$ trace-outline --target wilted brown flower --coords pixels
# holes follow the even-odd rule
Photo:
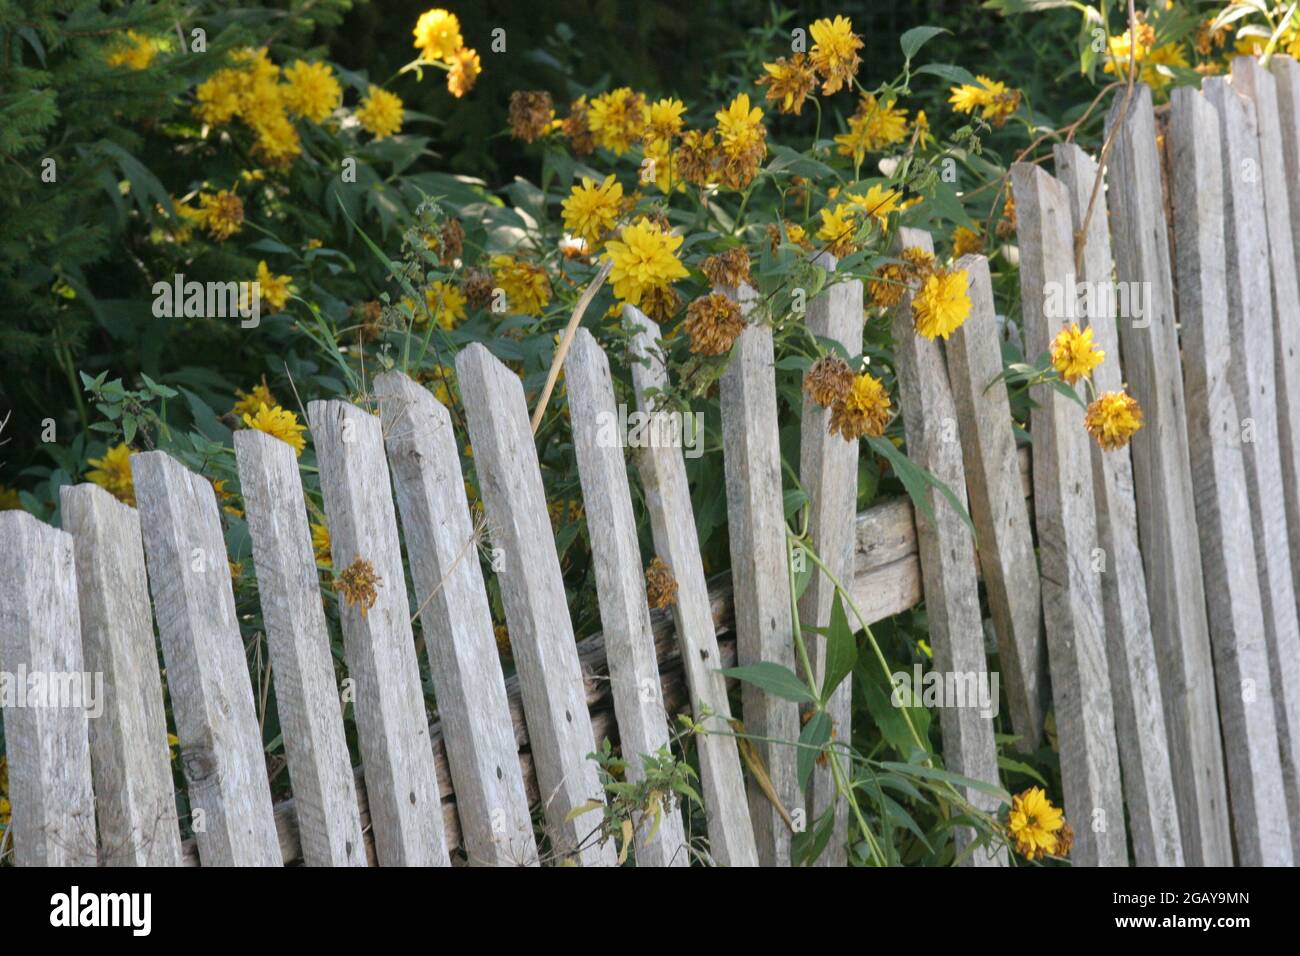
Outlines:
[[[661,609],[673,603],[676,597],[678,585],[671,570],[663,560],[656,555],[647,568],[645,573],[648,604],[651,609]]]
[[[707,257],[701,265],[702,270],[713,286],[723,286],[735,289],[743,283],[752,284],[751,265],[747,249],[743,246],[736,246],[718,254]]]
[[[451,218],[441,227],[438,237],[438,254],[440,263],[445,266],[453,265],[456,260],[460,258],[463,252],[464,229],[459,219]]]
[[[682,299],[680,294],[670,285],[661,284],[646,289],[642,294],[640,309],[650,318],[660,325],[668,323],[680,310]]]
[[[828,429],[831,434],[837,433],[847,440],[855,441],[864,436],[878,437],[882,435],[889,421],[891,408],[890,397],[882,382],[870,374],[865,372],[854,377],[847,394],[834,405]]]
[[[473,267],[466,270],[459,287],[471,309],[486,309],[490,303],[495,283],[492,273],[488,270],[480,267]]]
[[[694,299],[688,307],[685,329],[691,341],[690,349],[694,354],[719,355],[727,353],[744,328],[745,324],[739,304],[722,293],[710,293]]]
[[[684,180],[698,186],[706,185],[715,178],[719,154],[717,144],[712,131],[689,130],[683,136],[682,143],[675,152],[674,159],[677,170]]]
[[[382,578],[376,574],[372,563],[368,560],[358,557],[339,575],[335,575],[334,582],[335,588],[348,606],[359,606],[361,614],[364,618],[377,599],[377,587],[382,585]]]
[[[545,91],[515,91],[510,95],[508,120],[512,137],[530,144],[545,135],[554,117],[553,100],[550,93]]]
[[[562,122],[561,129],[569,143],[570,149],[575,155],[587,155],[594,151],[595,145],[588,118],[589,109],[585,95],[570,103],[569,116]]]
[[[356,307],[360,322],[360,336],[363,341],[368,342],[376,339],[383,333],[383,307],[381,302],[377,300],[369,300]]]
[[[1006,195],[1006,199],[1001,216],[995,228],[995,232],[998,238],[1005,241],[1015,236],[1017,228],[1016,208],[1013,195],[1008,191]]]
[[[829,407],[845,398],[853,384],[855,376],[847,362],[835,355],[829,354],[817,360],[810,368],[804,379],[803,390],[815,403],[824,407]]]
[[[777,102],[780,112],[799,115],[806,99],[814,90],[819,81],[806,53],[799,52],[788,58],[779,58],[773,63],[763,63],[767,74],[756,81],[756,85],[768,85],[767,101]]]
[[[933,255],[918,247],[908,247],[900,255],[901,262],[890,262],[877,269],[868,285],[868,291],[874,304],[879,307],[888,308],[898,304],[901,300],[909,282],[926,278],[934,272],[935,261]]]
[[[1068,821],[1063,820],[1061,828],[1056,831],[1056,849],[1055,856],[1063,858],[1068,857],[1074,841],[1074,832]]]

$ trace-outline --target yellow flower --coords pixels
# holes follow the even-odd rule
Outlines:
[[[687,276],[688,272],[674,253],[683,242],[682,236],[675,236],[644,219],[623,229],[618,240],[608,241],[605,254],[613,263],[610,279],[616,297],[633,305],[640,305],[643,295],[654,288],[667,288],[673,281]]]
[[[260,383],[254,386],[249,393],[236,388],[237,401],[231,411],[238,417],[242,418],[243,414],[255,414],[261,404],[272,406],[279,404],[264,380]]]
[[[862,96],[857,112],[848,121],[848,132],[834,136],[839,154],[853,157],[855,163],[860,163],[866,152],[873,152],[902,141],[907,136],[907,111],[895,108],[892,100],[880,105],[872,94]]]
[[[324,62],[312,63],[296,61],[284,70],[286,83],[283,93],[285,106],[292,113],[317,123],[323,122],[342,102],[342,89],[330,66]]]
[[[1140,81],[1158,90],[1168,85],[1173,79],[1172,75],[1159,69],[1160,66],[1169,67],[1188,68],[1189,64],[1181,46],[1175,43],[1168,43],[1153,49],[1154,34],[1149,25],[1144,25],[1145,29],[1139,28],[1136,56]],[[1120,34],[1108,38],[1107,59],[1102,69],[1107,73],[1127,77],[1134,54],[1131,34],[1127,29]],[[1259,38],[1246,38],[1244,44],[1249,48],[1243,49],[1243,41],[1238,41],[1238,52],[1254,55],[1261,51],[1265,41]],[[1256,46],[1249,49],[1252,41]]]
[[[215,194],[200,193],[199,198],[201,220],[211,235],[219,241],[224,241],[241,230],[244,219],[244,207],[239,197],[229,190],[221,190]]]
[[[758,79],[755,84],[768,86],[767,101],[778,102],[780,112],[789,114],[800,115],[806,98],[813,92],[817,84],[815,72],[806,54],[797,53],[789,58],[779,58],[775,63],[763,63],[767,75]]]
[[[0,511],[9,510],[20,510],[22,507],[20,496],[18,490],[8,486],[0,485]]]
[[[766,152],[765,140],[766,132],[761,122],[763,115],[762,109],[756,106],[751,109],[748,95],[743,93],[736,96],[728,107],[715,113],[723,152],[731,159],[742,159],[757,151],[761,155]]]
[[[305,440],[302,434],[306,428],[299,423],[295,414],[277,405],[272,406],[262,403],[255,414],[245,413],[242,418],[245,425],[270,435],[285,442],[295,449],[296,454],[300,456],[305,447]]]
[[[827,251],[838,257],[844,257],[855,251],[854,239],[858,230],[857,211],[851,203],[842,203],[834,208],[822,208],[819,213],[822,223],[816,235],[819,240],[826,244]]]
[[[435,280],[424,292],[429,315],[443,328],[449,331],[466,317],[466,298],[454,283]],[[416,314],[416,321],[424,321],[426,317],[422,314]]]
[[[518,260],[508,255],[496,255],[488,263],[497,284],[505,293],[507,306],[513,313],[540,316],[551,299],[551,287],[545,271],[536,265]]]
[[[670,140],[682,130],[685,107],[681,100],[673,98],[663,98],[649,105],[646,135],[652,138],[663,140]]]
[[[645,571],[646,588],[648,604],[651,609],[661,609],[675,603],[678,585],[670,567],[660,557],[655,556]]]
[[[883,435],[890,418],[891,404],[889,395],[882,382],[866,371],[855,377],[845,396],[833,405],[828,429],[831,434],[840,434],[845,440],[856,441],[865,436],[878,437]]]
[[[971,302],[968,292],[968,277],[965,270],[935,272],[926,279],[912,301],[912,311],[917,334],[931,340],[940,336],[945,339],[965,321],[971,311]]]
[[[232,69],[223,69],[216,72],[196,88],[196,100],[195,113],[202,122],[215,126],[220,126],[227,123],[238,114],[240,107],[240,95],[243,84],[243,80],[240,72]]]
[[[310,526],[311,542],[317,567],[328,569],[332,567],[331,546],[331,539],[328,527],[324,522],[312,522]]]
[[[982,252],[984,245],[984,241],[977,231],[964,227],[957,227],[953,234],[953,253],[956,258],[969,254],[976,254]]]
[[[852,22],[844,16],[837,16],[833,19],[815,20],[808,29],[815,42],[809,54],[814,67],[823,78],[822,95],[831,95],[850,83],[860,64],[861,60],[857,53],[863,44],[860,38],[852,32]]]
[[[905,209],[901,199],[901,193],[896,189],[874,184],[868,190],[864,196],[848,195],[848,201],[876,219],[883,229],[887,224],[889,214]]]
[[[449,60],[450,66],[447,82],[448,89],[454,97],[461,98],[472,89],[482,69],[480,57],[474,49],[463,48],[456,51]]]
[[[423,59],[430,62],[449,59],[464,45],[458,18],[447,10],[435,8],[427,11],[420,16],[413,30],[414,40],[413,45],[420,50]]]
[[[104,488],[121,501],[132,506],[136,505],[130,461],[131,449],[123,443],[109,449],[100,459],[89,459],[88,464],[94,468],[85,475],[87,480]]]
[[[261,298],[268,305],[271,312],[275,313],[283,310],[289,298],[296,290],[290,275],[277,275],[271,273],[265,261],[261,260],[258,265],[256,277]]]
[[[1104,393],[1090,404],[1085,415],[1085,427],[1103,450],[1110,451],[1123,447],[1142,426],[1142,411],[1136,399],[1121,391]]]
[[[133,30],[127,30],[125,42],[118,44],[106,59],[109,66],[125,66],[137,71],[147,69],[161,49],[161,41],[143,35]]]
[[[570,195],[562,204],[564,226],[571,234],[581,238],[593,245],[598,244],[613,227],[617,217],[623,197],[623,186],[616,181],[613,175],[609,175],[598,187],[591,179],[584,176],[580,184],[573,187]]]
[[[1064,823],[1062,811],[1051,803],[1042,788],[1033,787],[1013,797],[1008,819],[1008,832],[1015,842],[1017,851],[1031,861],[1048,854],[1055,854],[1057,847],[1057,833]]]
[[[591,101],[588,111],[588,124],[597,146],[609,149],[617,155],[622,155],[635,143],[639,141],[645,130],[646,120],[646,107],[644,95],[623,87],[600,95]]]
[[[949,102],[957,112],[972,113],[978,109],[983,119],[991,121],[1000,127],[1019,105],[1021,97],[1020,91],[1010,89],[1003,83],[982,75],[978,75],[975,84],[962,84],[950,90]]]
[[[1081,331],[1077,323],[1072,323],[1069,328],[1063,328],[1054,339],[1051,348],[1051,357],[1052,365],[1065,381],[1072,385],[1081,377],[1088,376],[1093,369],[1102,363],[1106,353],[1093,344],[1093,328]]]
[[[667,195],[671,190],[682,191],[686,188],[684,179],[678,172],[675,160],[676,155],[671,146],[670,139],[646,139],[643,148],[643,165],[642,174],[643,180],[649,175],[659,190]],[[649,165],[644,165],[644,160],[649,160]]]
[[[361,103],[355,114],[357,119],[365,129],[373,134],[377,141],[397,133],[401,130],[403,115],[403,102],[397,95],[372,84],[369,88],[368,95]]]
[[[7,758],[0,755],[0,826],[7,827],[11,821],[12,808],[8,796],[8,777]]]

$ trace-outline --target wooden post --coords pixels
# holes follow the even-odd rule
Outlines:
[[[366,866],[366,859],[351,759],[346,742],[338,689],[306,512],[306,505],[294,450],[284,442],[252,428],[234,432],[234,443],[274,679],[276,698],[306,864],[313,866]]]
[[[1042,566],[1042,591],[1066,812],[1078,837],[1072,856],[1077,864],[1097,866],[1126,866],[1127,853],[1112,696],[1106,662],[1104,613],[1096,558],[1097,530],[1089,444],[1082,407],[1049,387],[1042,387],[1032,414],[1034,502]],[[1021,254],[1020,280],[1026,356],[1033,361],[1048,351],[1065,318],[1049,312],[1048,299],[1052,286],[1073,292],[1073,249],[1069,190],[1035,165],[1019,163],[1011,168]]]
[[[815,551],[839,581],[846,584],[852,577],[854,545],[853,527],[848,518],[856,513],[859,443],[828,432],[831,411],[803,396],[800,461],[800,480],[809,497],[808,533]],[[863,290],[861,280],[834,282],[808,303],[806,322],[812,334],[838,342],[850,358],[862,353],[863,329]],[[818,762],[813,769],[807,796],[810,821],[819,819],[834,805],[834,823],[829,841],[816,862],[821,866],[844,866],[847,862],[848,804],[838,796],[829,762]],[[829,626],[835,587],[825,574],[813,566],[810,580],[797,606],[801,624],[824,628]],[[832,723],[832,739],[847,745],[851,743],[852,674],[835,689],[826,709]],[[806,631],[808,653],[818,687],[822,685],[825,669],[825,637]],[[852,779],[852,767],[838,748],[828,755],[839,762],[844,780]],[[821,253],[814,261],[832,274],[838,262],[828,253]]]
[[[87,709],[101,690],[83,664],[73,538],[21,510],[0,512],[0,631],[0,669],[13,676],[15,697],[4,703],[4,725],[12,817],[9,825],[18,866],[95,866],[97,858],[95,800],[93,792]],[[70,692],[68,698],[49,699],[57,687]]]
[[[719,672],[722,664],[708,589],[703,570],[682,449],[653,442],[640,450],[637,459],[656,552],[673,574],[679,588],[672,609],[678,645],[689,691],[693,718],[706,728],[695,740],[700,762],[700,785],[707,815],[710,854],[720,866],[757,867],[758,855],[736,740],[729,724],[731,716],[725,681]],[[624,305],[624,316],[637,327],[633,346],[640,361],[631,366],[638,410],[658,417],[651,433],[658,434],[658,423],[668,417],[669,412],[656,408],[654,394],[668,388],[668,375],[658,344],[660,337],[658,326],[632,305]]]
[[[623,449],[625,437],[619,423],[608,359],[589,331],[579,328],[564,365],[574,445],[580,475],[620,739],[629,782],[637,782],[644,778],[643,756],[651,756],[668,747],[668,719],[664,709],[644,576]],[[688,866],[690,861],[680,810],[663,814],[658,827],[647,817],[636,822],[635,856],[639,866]]]
[[[1138,538],[1131,458],[1127,447],[1107,452],[1094,442],[1090,446],[1099,543],[1106,563],[1101,574],[1107,654],[1126,799],[1136,861],[1139,866],[1183,866],[1183,856],[1146,585]],[[1095,343],[1107,356],[1090,377],[1098,393],[1123,390],[1123,382],[1116,296],[1106,294],[1115,289],[1112,279],[1113,264],[1106,218],[1099,203],[1084,235],[1082,265],[1077,277],[1090,290],[1081,319],[1093,331]],[[1098,172],[1096,163],[1076,144],[1058,144],[1054,151],[1058,175],[1070,192],[1074,235],[1082,230]],[[1073,298],[1075,290],[1067,287],[1066,294]]]
[[[782,486],[772,329],[752,323],[739,335],[721,381],[721,409],[730,552],[736,607],[737,658],[742,666],[767,661],[794,670],[793,619]],[[788,814],[804,808],[797,777],[797,744],[800,734],[800,716],[795,703],[769,694],[750,682],[741,682],[743,722],[767,770],[774,792]],[[747,789],[761,865],[789,866],[791,830],[778,810],[751,777]],[[747,314],[757,294],[746,285],[734,292]]]
[[[948,339],[946,349],[949,376],[957,415],[972,520],[976,527],[980,561],[999,649],[999,657],[1018,751],[1032,752],[1041,745],[1048,684],[1046,644],[1043,633],[1040,581],[1030,522],[1021,478],[1006,384],[993,384],[1004,370],[987,258],[972,255],[960,258],[955,267],[967,271],[972,308],[970,316]]]
[[[520,379],[478,343],[461,350],[455,363],[465,405],[479,483],[493,539],[502,563],[499,577],[513,654],[521,679],[524,705],[550,837],[555,851],[583,865],[612,865],[617,861],[613,841],[599,842],[593,834],[601,824],[599,807],[569,819],[570,813],[593,801],[603,805],[604,797],[595,762],[587,758],[596,748],[558,557],[555,549],[538,461]]]
[[[181,846],[162,688],[138,513],[97,485],[83,484],[60,489],[63,526],[73,537],[76,560],[82,642],[86,672],[104,674],[104,715],[88,723],[103,863],[110,866],[180,866]]]
[[[373,388],[380,404],[385,437],[438,706],[466,852],[471,864],[503,866],[538,865],[537,850],[479,556],[480,539],[469,514],[458,446],[447,410],[425,389],[400,372],[389,372],[376,377]]]
[[[1225,187],[1219,118],[1213,106],[1193,88],[1172,91],[1170,133],[1171,189],[1188,431],[1202,554],[1207,580],[1220,582],[1206,592],[1237,852],[1242,865],[1291,865],[1293,858],[1287,808],[1278,795],[1284,793],[1265,631],[1242,443],[1242,420],[1230,383],[1234,339],[1230,336],[1225,233]]]
[[[235,610],[231,577],[213,485],[160,450],[131,455],[131,465],[150,583],[191,810],[191,820],[202,861],[207,866],[278,866],[282,864],[273,817],[271,795],[249,673]]]
[[[1141,321],[1119,323],[1128,389],[1143,409],[1144,424],[1131,442],[1138,520],[1166,725],[1168,731],[1185,862],[1190,866],[1230,864],[1232,857],[1226,791],[1187,436],[1161,178],[1150,89],[1139,84],[1125,115],[1123,90],[1118,95],[1107,121],[1107,130],[1115,129],[1107,194],[1117,279],[1142,295],[1145,308]]]
[[[952,505],[936,488],[927,485],[926,498],[933,516],[916,514],[917,537],[935,670],[992,690],[985,653],[972,534]],[[965,479],[955,406],[940,344],[917,334],[911,308],[915,290],[909,289],[895,308],[892,325],[896,348],[900,399],[909,459],[948,487],[964,509],[966,505]],[[997,785],[999,777],[992,719],[997,705],[988,712],[978,701],[950,702],[940,710],[945,766],[956,773]],[[895,254],[914,247],[933,254],[930,234],[904,227],[897,236]],[[1001,866],[1007,863],[1005,851],[977,851],[965,857],[966,866]],[[974,805],[992,814],[1000,806],[995,797],[969,789],[966,798]],[[974,837],[969,827],[955,831],[959,853]]]
[[[319,465],[349,678],[352,682],[354,711],[378,859],[382,866],[449,866],[439,790],[425,709],[380,421],[377,416],[342,401],[313,401],[307,410]],[[362,569],[367,561],[376,579],[370,594],[348,596],[338,585],[339,578]]]

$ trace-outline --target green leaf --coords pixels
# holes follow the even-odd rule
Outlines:
[[[827,711],[817,711],[803,727],[799,740],[800,745],[797,750],[797,776],[801,790],[806,788],[814,766],[825,745],[830,739],[833,724]]]
[[[841,595],[837,589],[834,595],[832,604],[829,633],[826,642],[826,663],[821,696],[823,703],[828,702],[839,684],[850,674],[857,659],[857,642],[848,621],[844,608]]]
[[[951,64],[941,63],[927,63],[917,68],[914,72],[918,74],[927,74],[936,75],[952,85],[976,85],[976,78],[965,68]]]
[[[1010,794],[1000,786],[945,770],[911,764],[885,761],[879,766],[899,773],[951,784],[955,786],[969,788],[994,797],[1009,805],[1011,801]]]
[[[745,681],[781,698],[799,703],[814,703],[815,699],[808,687],[788,668],[770,661],[763,661],[755,664],[720,670],[723,675]]]
[[[910,460],[885,437],[867,437],[871,447],[888,460],[907,491],[915,507],[933,522],[936,517],[927,497],[927,486],[936,489],[948,502],[953,509],[961,518],[974,538],[976,534],[973,522],[962,503],[948,486],[933,475]]]
[[[998,765],[1001,770],[1025,774],[1039,783],[1045,788],[1049,785],[1036,769],[1029,765],[1011,758],[1004,755],[998,755]]]
[[[906,59],[911,60],[924,44],[937,35],[951,32],[945,28],[929,26],[919,26],[905,31],[900,38],[900,45]]]
[[[796,865],[805,866],[810,865],[819,857],[828,844],[834,829],[835,809],[833,803],[816,821],[813,828],[793,836],[791,846],[792,858]]]

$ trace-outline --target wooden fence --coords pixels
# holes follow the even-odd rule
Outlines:
[[[538,865],[537,815],[549,857],[589,866],[616,863],[616,846],[588,838],[603,791],[590,753],[605,736],[621,742],[630,780],[669,738],[671,716],[688,709],[712,732],[697,738],[708,843],[690,845],[681,813],[667,815],[635,854],[640,866],[789,864],[793,817],[811,821],[834,803],[836,766],[818,766],[802,792],[792,746],[801,731],[797,705],[745,683],[739,713],[769,776],[766,789],[745,766],[732,730],[724,667],[770,660],[794,669],[793,621],[825,627],[835,588],[822,572],[792,601],[771,329],[756,323],[742,333],[720,387],[731,577],[706,580],[681,447],[655,442],[633,454],[657,554],[679,585],[670,613],[649,612],[625,449],[601,438],[599,422],[617,414],[608,358],[581,329],[564,368],[603,632],[575,640],[522,387],[517,376],[477,344],[459,354],[457,369],[517,674],[504,679],[450,416],[428,391],[396,372],[374,381],[376,413],[341,401],[312,402],[308,409],[336,570],[365,563],[380,582],[363,602],[340,601],[343,646],[362,768],[351,766],[297,460],[289,446],[251,429],[234,437],[293,798],[273,806],[213,487],[161,451],[132,456],[138,511],[91,484],[63,489],[61,531],[19,511],[0,514],[0,667],[9,673],[104,674],[104,712],[91,720],[81,706],[5,706],[14,856],[19,864],[390,865]],[[966,256],[972,315],[946,343],[914,334],[908,293],[893,314],[901,408],[909,457],[947,485],[970,514],[976,534],[936,488],[921,511],[898,499],[855,515],[857,447],[827,433],[827,410],[804,404],[799,466],[814,547],[872,623],[925,601],[937,671],[988,671],[978,580],[983,579],[1017,746],[1038,747],[1052,709],[1076,864],[1108,866],[1137,865],[1292,864],[1300,847],[1300,409],[1300,189],[1300,63],[1278,56],[1270,71],[1243,57],[1227,77],[1176,92],[1161,126],[1145,86],[1111,110],[1107,189],[1096,191],[1097,161],[1072,143],[1056,147],[1054,176],[1034,164],[1013,167],[1025,354],[1034,359],[1071,318],[1090,325],[1107,358],[1094,377],[1099,392],[1128,388],[1146,417],[1130,447],[1104,453],[1086,435],[1081,408],[1067,394],[1041,387],[1031,416],[1032,462],[1013,434],[987,260]],[[940,709],[945,766],[976,779],[999,782],[992,723],[972,706]],[[844,280],[809,303],[808,326],[856,355],[862,344],[862,283]],[[654,322],[627,306],[637,328],[636,403],[666,425],[651,396],[669,381]],[[191,808],[194,840],[182,842],[169,763],[159,644]],[[428,723],[410,608],[420,620],[439,713]],[[845,863],[848,817],[838,807],[823,864]],[[849,683],[829,704],[836,739],[850,740]],[[1084,314],[1058,314],[1051,292],[1094,289]],[[932,249],[929,234],[902,229],[896,247]],[[1124,315],[1115,309],[1114,282],[1140,293]],[[1002,851],[969,855],[966,865],[1006,866]],[[826,650],[814,633],[808,663],[821,676]],[[752,289],[722,289],[749,309]],[[415,595],[407,594],[402,538]]]

